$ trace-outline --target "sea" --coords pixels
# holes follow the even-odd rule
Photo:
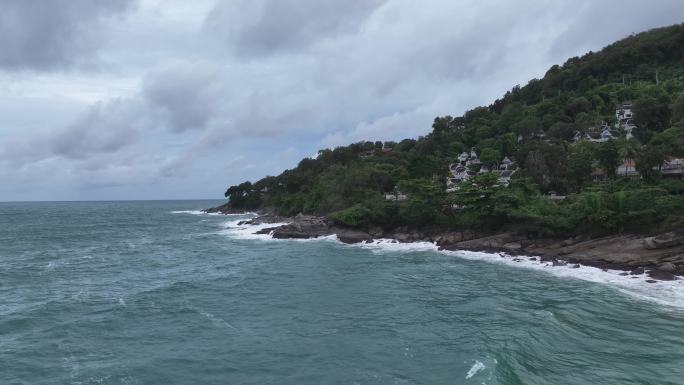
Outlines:
[[[554,267],[529,257],[515,259],[495,254],[440,251],[430,243],[402,244],[385,239],[358,245],[341,244],[334,236],[311,240],[277,240],[253,232],[264,227],[238,224],[254,215],[204,215],[200,209],[216,205],[221,201],[119,201],[89,202],[0,203],[0,384],[161,384],[349,384],[487,384],[553,385],[558,384],[684,384],[684,280],[649,283],[646,276],[634,276],[588,267]]]

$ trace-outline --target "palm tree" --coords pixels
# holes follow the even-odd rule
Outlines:
[[[642,146],[635,138],[627,139],[623,137],[617,140],[618,153],[622,159],[634,159]]]

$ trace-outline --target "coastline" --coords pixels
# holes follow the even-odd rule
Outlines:
[[[380,239],[403,243],[429,242],[435,245],[439,250],[495,253],[504,258],[509,257],[521,262],[523,258],[555,266],[567,266],[575,268],[582,266],[596,267],[605,270],[620,270],[624,276],[648,276],[647,282],[668,281],[680,279],[684,276],[684,231],[667,233],[652,237],[622,234],[598,238],[578,237],[566,239],[553,239],[549,238],[533,239],[526,236],[509,232],[493,234],[481,234],[471,231],[446,231],[438,229],[418,229],[400,228],[387,231],[380,228],[364,230],[343,227],[324,217],[299,214],[294,217],[282,217],[264,210],[254,213],[257,217],[237,223],[241,225],[259,225],[260,229],[254,234],[269,235],[276,239],[310,239],[335,235],[341,242],[351,244],[372,242]],[[243,211],[231,210],[224,206],[201,210],[209,214],[247,214]]]

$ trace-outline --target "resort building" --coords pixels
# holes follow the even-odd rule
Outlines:
[[[676,178],[682,179],[684,175],[684,159],[680,158],[670,158],[666,160],[660,169],[661,174],[663,177]]]
[[[457,162],[451,163],[449,166],[450,175],[447,179],[447,192],[458,191],[458,185],[464,181],[477,174],[481,174],[489,172],[494,172],[498,177],[500,183],[507,186],[513,174],[517,171],[517,167],[514,161],[507,156],[503,159],[499,165],[491,168],[481,162],[475,150],[471,149],[470,153],[466,152],[461,153],[457,159]]]
[[[617,106],[615,114],[616,118],[615,128],[622,129],[624,130],[626,139],[630,139],[633,138],[633,131],[636,126],[634,123],[633,118],[634,117],[632,109],[633,104],[632,101],[626,101],[621,104]]]

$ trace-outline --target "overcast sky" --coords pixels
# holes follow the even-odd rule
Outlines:
[[[682,0],[620,1],[572,0],[229,0],[0,0],[0,200],[67,200],[221,198],[227,185],[277,174],[323,148],[364,140],[395,140],[427,134],[435,115],[460,115],[467,109],[492,102],[513,86],[543,75],[549,67],[638,31],[684,21]]]

